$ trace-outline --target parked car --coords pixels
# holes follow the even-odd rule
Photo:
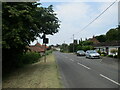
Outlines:
[[[94,50],[87,50],[86,53],[86,58],[100,58],[100,54],[98,53]]]
[[[77,56],[85,56],[85,52],[82,50],[80,50],[76,52]]]

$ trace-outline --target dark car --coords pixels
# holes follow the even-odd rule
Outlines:
[[[82,50],[80,50],[76,52],[77,56],[85,56],[85,52]]]

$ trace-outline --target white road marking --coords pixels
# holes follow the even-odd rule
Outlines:
[[[100,76],[116,84],[120,86],[120,84],[117,82],[101,74],[100,75]]]
[[[69,57],[64,57],[67,58]]]
[[[69,60],[73,61],[75,60],[71,59]]]
[[[102,62],[102,59],[99,61]]]
[[[88,69],[92,69],[80,63],[77,63],[80,65]]]

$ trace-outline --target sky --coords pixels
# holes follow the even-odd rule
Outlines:
[[[49,44],[47,45],[52,45],[61,44],[65,42],[65,43],[69,44],[73,42],[73,33],[74,35],[74,39],[81,39],[82,37],[83,41],[85,38],[90,38],[94,36],[92,35],[96,36],[99,35],[104,34],[112,28],[116,28],[118,24],[118,4],[117,2],[111,7],[100,17],[94,22],[89,26],[83,30],[82,29],[89,23],[93,20],[102,12],[113,2],[97,2],[94,0],[90,1],[80,2],[76,0],[76,2],[68,1],[55,2],[54,0],[48,0],[45,2],[42,0],[40,1],[43,7],[48,7],[49,5],[53,5],[53,8],[55,12],[56,13],[58,18],[61,22],[60,24],[59,32],[53,35],[54,36],[50,35],[46,36],[49,38]],[[38,39],[31,43],[33,45],[38,41],[40,43],[42,43],[42,40],[38,38]]]

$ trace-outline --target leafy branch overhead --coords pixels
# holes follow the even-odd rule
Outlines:
[[[40,34],[48,34],[52,35],[58,32],[59,26],[60,26],[59,22],[60,22],[56,16],[56,15],[53,10],[53,6],[51,5],[47,8],[42,8],[40,4],[36,3],[20,2],[8,2],[10,3],[6,2],[8,3],[3,3],[2,14],[3,18],[2,22],[3,24],[2,28],[3,32],[2,34],[3,40],[3,48],[17,48],[21,46],[23,46],[23,47],[29,44],[30,44],[30,42],[35,40],[37,36],[38,37],[41,37]],[[37,6],[39,5],[39,7]]]

